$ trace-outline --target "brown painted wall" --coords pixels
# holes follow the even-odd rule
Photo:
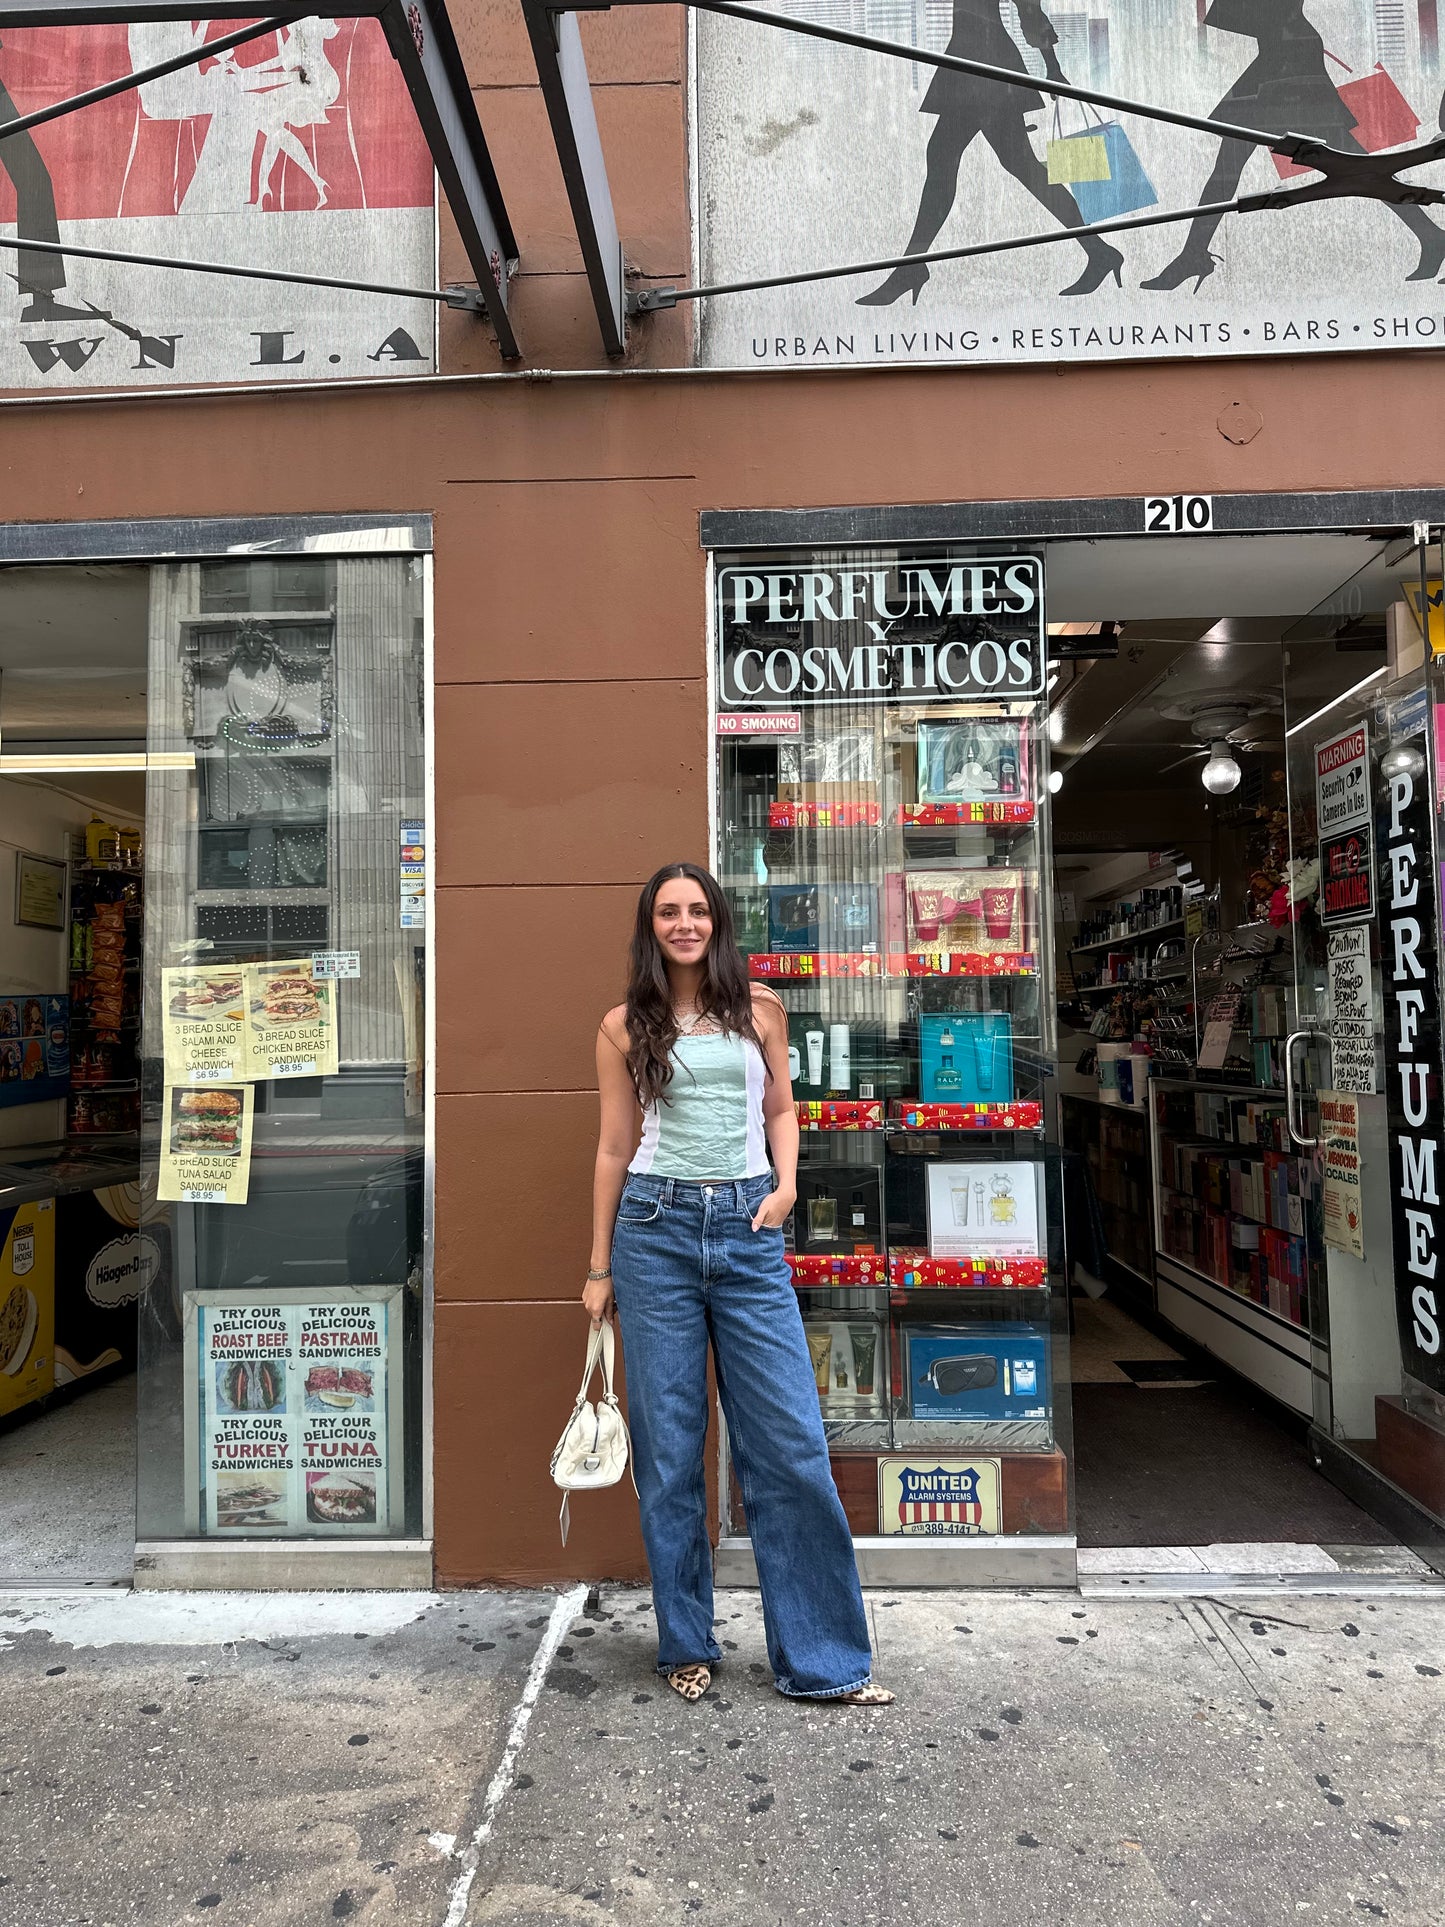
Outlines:
[[[706,852],[705,573],[696,520],[701,507],[829,505],[1209,490],[1213,493],[1439,485],[1438,364],[1425,356],[1051,371],[896,371],[766,376],[671,375],[410,385],[400,390],[33,405],[0,409],[0,519],[6,522],[388,509],[433,512],[436,524],[438,1095],[436,1462],[438,1574],[443,1583],[638,1574],[642,1566],[630,1491],[579,1500],[564,1556],[545,1462],[575,1388],[584,1330],[576,1302],[588,1247],[593,1038],[599,1012],[619,995],[624,940],[638,882],[662,859]],[[1237,399],[1263,416],[1263,431],[1244,448],[1225,440],[1218,418]]]

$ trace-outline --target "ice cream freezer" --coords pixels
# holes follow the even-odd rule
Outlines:
[[[23,1285],[46,1309],[37,1312],[36,1329],[47,1332],[48,1373],[22,1401],[0,1389],[0,1414],[61,1387],[116,1369],[135,1369],[139,1302],[167,1273],[169,1241],[164,1225],[149,1221],[142,1227],[142,1194],[135,1138],[122,1137],[107,1145],[60,1141],[6,1149],[0,1169],[0,1223],[47,1220],[47,1234],[34,1245],[37,1272],[44,1242],[50,1274],[37,1282],[32,1272]],[[0,1260],[0,1346],[3,1350],[5,1289],[14,1290],[6,1258]],[[39,1341],[32,1341],[29,1355],[34,1359]],[[0,1362],[0,1381],[9,1369]]]

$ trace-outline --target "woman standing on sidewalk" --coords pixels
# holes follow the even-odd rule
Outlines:
[[[659,869],[640,893],[625,1003],[605,1015],[596,1041],[601,1121],[595,1176],[592,1262],[582,1301],[595,1326],[617,1306],[622,1322],[635,1467],[659,1636],[658,1670],[685,1700],[701,1699],[718,1662],[704,1478],[709,1340],[759,1574],[769,1655],[778,1691],[792,1697],[882,1706],[893,1696],[870,1682],[871,1648],[849,1529],[834,1486],[799,1308],[784,1256],[782,1229],[794,1204],[799,1135],[789,1076],[786,1015],[776,995],[747,981],[735,942],[730,908],[714,877],[696,865],[681,862]]]

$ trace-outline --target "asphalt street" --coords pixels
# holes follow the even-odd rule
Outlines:
[[[1406,1927],[1445,1925],[1445,1594],[1092,1599],[1072,1594],[870,1594],[879,1676],[900,1695],[887,1712],[790,1703],[772,1692],[755,1595],[718,1596],[725,1662],[706,1701],[686,1708],[652,1672],[651,1612],[646,1593],[245,1596],[11,1593],[0,1598],[0,1927],[275,1926],[345,1920],[371,1927],[563,1927],[563,1923],[853,1927],[985,1921],[990,1927],[1392,1921]]]

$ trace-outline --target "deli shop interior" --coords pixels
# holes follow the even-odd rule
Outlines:
[[[137,1304],[156,1268],[156,1244],[141,1230],[139,1045],[143,981],[147,574],[142,568],[10,568],[0,575],[0,1245],[0,1577],[106,1581],[129,1575],[135,1539]]]

